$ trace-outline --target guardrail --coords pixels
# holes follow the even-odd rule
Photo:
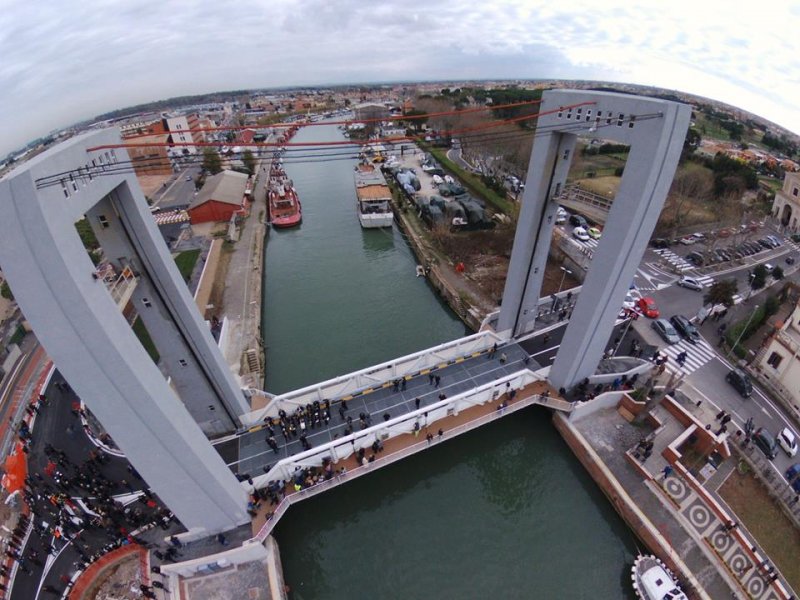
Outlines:
[[[496,344],[500,345],[505,341],[493,332],[484,331],[351,373],[302,388],[273,398],[266,407],[243,415],[241,420],[247,427],[259,424],[265,417],[278,415],[278,411],[283,408],[289,412],[300,406],[327,399],[342,399],[347,401],[380,388],[392,385],[392,380],[403,377],[419,375],[457,363],[486,351]]]
[[[434,438],[431,442],[424,440],[413,444],[395,452],[382,456],[366,466],[360,466],[308,488],[286,495],[277,506],[275,510],[253,538],[246,543],[263,543],[274,529],[280,519],[286,512],[291,505],[321,493],[419,452],[469,431],[526,407],[536,404],[554,407],[555,402],[562,410],[564,406],[572,406],[568,402],[555,398],[538,395],[531,395],[515,402],[502,409],[493,411],[473,420],[443,432],[442,436]]]

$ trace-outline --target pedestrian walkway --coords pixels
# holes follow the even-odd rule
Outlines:
[[[702,287],[707,288],[711,287],[715,281],[712,277],[705,275],[701,276],[693,277]]]
[[[535,370],[540,368],[516,342],[497,348],[494,358],[488,358],[486,351],[476,356],[464,357],[450,364],[401,379],[401,383],[396,386],[391,382],[376,385],[366,393],[348,394],[340,398],[330,398],[331,406],[328,422],[319,423],[304,430],[306,440],[312,448],[343,436],[359,426],[361,413],[366,416],[365,422],[375,424],[387,418],[393,418],[439,401],[442,395],[452,397],[524,368]],[[299,437],[283,437],[276,423],[273,448],[268,442],[268,431],[261,427],[251,429],[232,443],[238,443],[238,459],[229,462],[229,466],[240,475],[248,474],[254,476],[267,471],[276,461],[304,451]],[[218,449],[222,455],[226,455],[225,449]]]
[[[715,350],[706,341],[702,339],[696,344],[692,344],[683,338],[678,344],[668,345],[661,349],[661,353],[669,356],[670,360],[666,365],[666,370],[672,373],[689,375],[690,374],[715,358],[716,358]],[[683,366],[678,365],[677,356],[686,351],[687,356]]]

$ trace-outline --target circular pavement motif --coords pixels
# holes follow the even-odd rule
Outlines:
[[[683,481],[676,477],[672,477],[667,479],[664,485],[666,490],[670,496],[676,499],[680,499],[684,497],[686,493],[686,487]]]
[[[705,530],[711,523],[713,518],[709,510],[703,504],[694,504],[689,508],[688,517],[693,526],[699,530]]]
[[[736,552],[738,553],[734,554],[729,563],[733,571],[738,574],[742,569],[753,563],[749,560],[743,554]],[[746,576],[747,572],[743,575]]]
[[[745,587],[747,592],[754,597],[758,597],[766,590],[766,585],[764,580],[757,574],[750,578]]]
[[[711,541],[714,547],[723,555],[731,546],[733,542],[732,538],[724,531],[718,529],[711,534]]]

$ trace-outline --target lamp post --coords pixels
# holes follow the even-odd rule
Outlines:
[[[563,266],[559,266],[562,271],[562,277],[558,288],[557,295],[562,290],[563,284],[567,273],[568,274],[572,275],[572,271],[568,269]]]
[[[729,350],[726,356],[729,360],[731,354],[736,346],[737,346],[742,337],[744,333],[747,329],[753,317],[757,311],[760,305],[755,305],[752,310],[745,326],[741,331],[739,335],[734,343]]]

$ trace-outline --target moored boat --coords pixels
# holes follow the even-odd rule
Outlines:
[[[637,596],[641,600],[688,600],[686,594],[681,590],[674,574],[657,557],[650,555],[639,555],[634,562],[631,572],[632,585]]]
[[[269,215],[269,219],[274,228],[287,228],[294,227],[300,224],[302,220],[302,207],[297,193],[292,182],[285,173],[279,159],[274,159],[270,167],[269,178],[267,185],[267,195]]]
[[[354,176],[356,191],[356,210],[362,228],[370,228],[391,227],[393,223],[393,212],[391,206],[391,192],[381,172],[374,164],[362,163],[356,166]]]

